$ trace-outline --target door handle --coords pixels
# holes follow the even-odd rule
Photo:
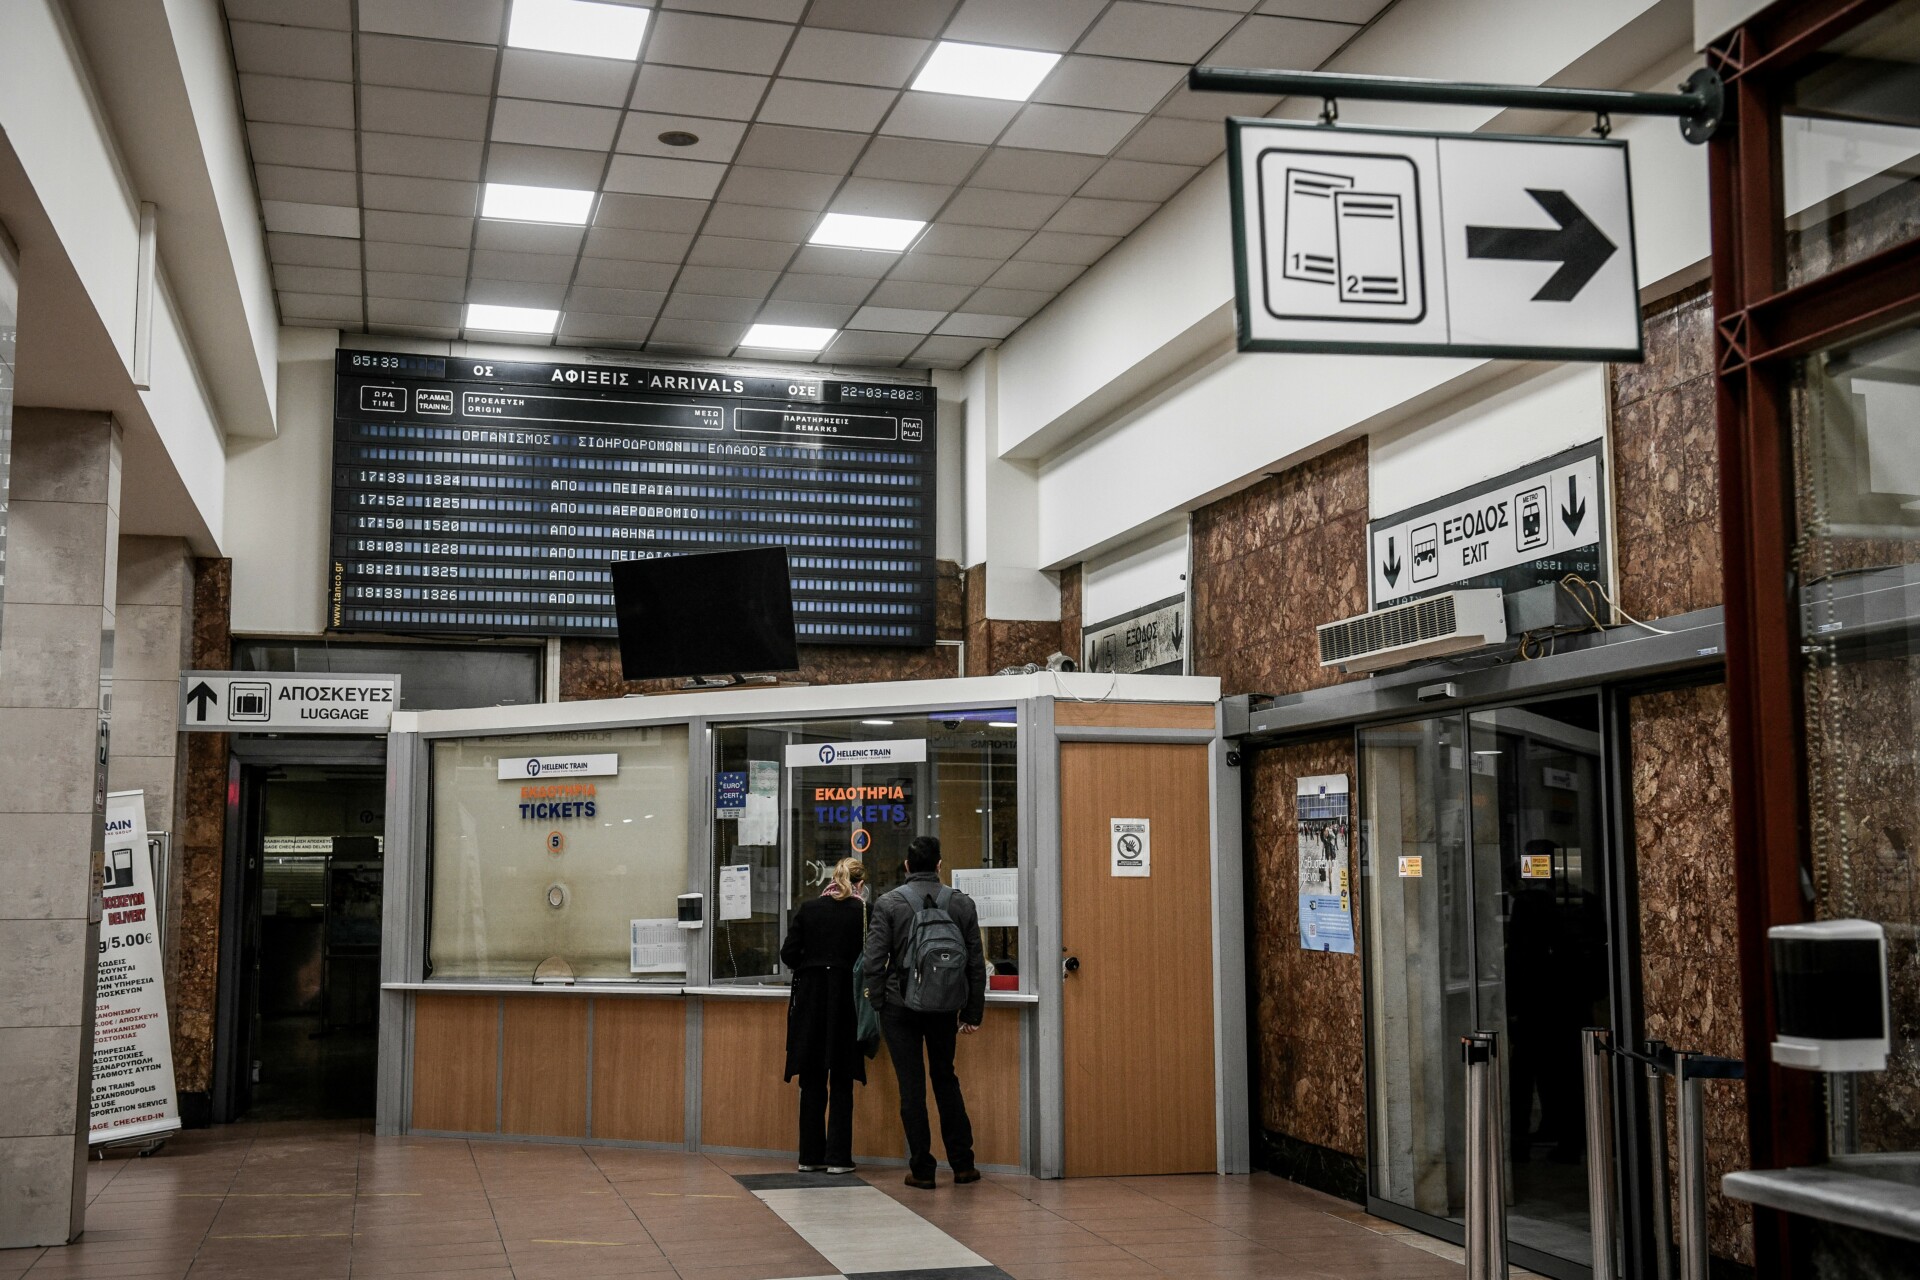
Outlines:
[[[1063,962],[1063,977],[1070,977],[1080,969],[1080,962],[1076,956],[1067,956]]]

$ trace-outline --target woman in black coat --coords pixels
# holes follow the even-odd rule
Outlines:
[[[794,914],[780,956],[792,975],[784,1079],[800,1078],[799,1171],[852,1173],[853,1081],[865,1082],[865,1057],[858,1039],[851,970],[863,947],[867,910],[863,897],[864,865],[851,857],[836,865],[834,876],[821,896],[803,904]]]

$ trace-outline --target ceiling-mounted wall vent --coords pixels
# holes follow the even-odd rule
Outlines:
[[[1379,670],[1422,659],[1461,653],[1504,642],[1507,636],[1503,593],[1496,588],[1450,591],[1317,627],[1321,667],[1337,666],[1350,673]]]

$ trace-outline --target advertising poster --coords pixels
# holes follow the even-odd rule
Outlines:
[[[96,1144],[159,1135],[180,1128],[157,924],[158,918],[142,791],[129,791],[108,795],[91,1093],[91,1142]]]
[[[1296,787],[1299,923],[1302,949],[1352,954],[1355,949],[1351,912],[1350,881],[1351,821],[1347,775],[1325,775],[1298,778]]]

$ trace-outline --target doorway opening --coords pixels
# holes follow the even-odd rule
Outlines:
[[[1369,1207],[1439,1235],[1461,1239],[1466,1184],[1465,1079],[1459,1039],[1476,1029],[1498,1032],[1508,1150],[1509,1234],[1517,1263],[1556,1276],[1584,1276],[1590,1263],[1581,1030],[1614,1025],[1608,977],[1615,947],[1607,906],[1606,780],[1599,696],[1590,694],[1415,720],[1359,730],[1364,948],[1368,994]]]

